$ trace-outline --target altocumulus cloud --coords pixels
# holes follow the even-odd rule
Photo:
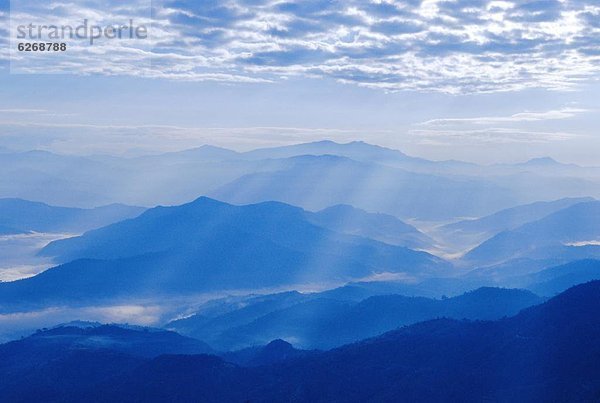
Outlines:
[[[75,60],[81,73],[124,74],[182,80],[241,82],[274,82],[291,77],[326,77],[345,83],[389,91],[415,90],[463,93],[508,91],[536,87],[563,90],[575,88],[581,81],[596,77],[600,70],[600,7],[596,0],[343,0],[202,0],[154,1],[152,37],[152,50],[146,51],[127,50],[127,45],[111,43],[103,50],[115,56],[101,66],[86,64],[85,59]],[[152,60],[151,67],[142,67],[148,58]],[[73,12],[85,14],[81,9]]]

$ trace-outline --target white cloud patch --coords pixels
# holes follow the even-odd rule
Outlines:
[[[340,82],[389,91],[410,90],[464,93],[512,91],[535,87],[563,90],[573,89],[583,80],[598,76],[600,63],[600,6],[591,0],[502,1],[474,0],[231,0],[215,1],[165,0],[154,6],[151,47],[141,50],[131,44],[112,41],[96,48],[102,62],[74,48],[70,59],[55,68],[87,74],[131,75],[179,80],[257,83],[274,82],[293,76],[326,77]],[[140,19],[146,11],[140,6],[110,10],[117,16],[140,12]],[[94,16],[93,10],[80,6],[58,9],[82,16]]]
[[[56,240],[66,238],[74,234],[63,234],[45,233],[29,232],[20,234],[4,235],[0,236],[0,281],[12,281],[33,276],[54,265],[51,259],[38,256],[39,250],[51,242]]]
[[[483,125],[507,123],[534,122],[540,122],[552,120],[559,120],[572,118],[589,111],[585,109],[575,108],[564,108],[560,109],[540,112],[523,112],[514,114],[510,116],[484,117],[452,118],[433,119],[419,124],[421,126],[447,126],[460,124]]]
[[[444,139],[450,141],[457,141],[492,143],[546,143],[573,139],[581,135],[557,130],[540,129],[534,126],[552,121],[571,119],[590,111],[586,109],[569,107],[559,109],[544,111],[528,111],[517,113],[507,116],[495,116],[473,117],[445,118],[432,119],[415,125],[410,134],[433,144],[445,144]]]
[[[506,144],[511,143],[546,143],[556,141],[570,140],[578,136],[577,134],[565,132],[539,131],[530,131],[514,128],[498,128],[493,127],[471,130],[454,130],[450,129],[442,130],[411,130],[410,134],[420,137],[428,141],[437,140],[437,142],[431,143],[439,145],[448,144],[456,144],[457,140],[467,142]]]
[[[10,109],[0,109],[0,114],[33,114],[46,113],[47,111],[43,109],[23,109],[14,108]]]
[[[0,342],[4,342],[31,334],[38,328],[50,327],[75,320],[95,321],[103,323],[127,323],[146,326],[158,324],[169,309],[159,305],[150,303],[140,304],[126,304],[105,305],[80,307],[56,306],[34,311],[8,313],[0,312]]]

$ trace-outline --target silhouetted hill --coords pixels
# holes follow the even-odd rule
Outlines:
[[[0,401],[62,401],[86,386],[110,379],[123,373],[132,370],[153,357],[170,353],[195,354],[211,352],[211,348],[202,342],[162,330],[144,328],[135,330],[113,325],[84,327],[64,326],[42,331],[20,340],[0,345]]]
[[[268,365],[283,361],[308,356],[319,352],[315,350],[302,350],[296,349],[289,343],[280,339],[270,341],[267,345],[258,347],[251,347],[241,350],[229,352],[220,356],[227,361],[243,366],[248,366],[252,367]]]
[[[53,402],[78,401],[82,392],[103,382],[113,382],[114,378],[128,374],[145,363],[147,359],[109,350],[93,350],[81,349],[65,351],[51,359],[47,359],[43,356],[31,361],[26,361],[14,366],[0,366],[0,391],[1,395],[0,399],[4,402]],[[97,396],[86,400],[96,400],[101,398]]]
[[[133,329],[116,325],[103,325],[99,326],[62,326],[40,331],[28,337],[2,345],[0,345],[0,354],[4,359],[5,364],[11,357],[17,357],[30,356],[32,360],[44,354],[63,354],[65,350],[111,350],[142,357],[151,357],[170,353],[193,354],[208,353],[213,351],[206,343],[165,330],[146,328]]]

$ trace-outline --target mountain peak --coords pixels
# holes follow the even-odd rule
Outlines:
[[[339,143],[332,140],[319,140],[321,141],[316,141],[308,143],[302,143],[297,145],[304,145],[308,144],[317,145],[342,145],[342,143]]]
[[[231,205],[229,204],[221,201],[205,196],[200,196],[188,204],[201,204],[222,205]],[[173,206],[176,207],[178,206]]]
[[[258,366],[271,364],[302,355],[303,352],[294,348],[291,344],[281,339],[277,339],[272,341],[260,349],[256,355],[249,363],[252,366]]]
[[[265,350],[278,351],[278,352],[285,351],[289,351],[294,350],[294,347],[288,342],[284,340],[280,339],[275,339],[267,344],[265,347]]]
[[[538,158],[534,158],[529,160],[524,164],[527,165],[563,165],[563,164],[550,157],[540,157]]]

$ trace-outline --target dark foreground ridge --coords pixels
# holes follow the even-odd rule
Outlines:
[[[212,355],[161,355],[151,358],[107,348],[69,348],[49,360],[41,354],[26,355],[16,347],[40,338],[44,334],[4,345],[0,351],[0,395],[12,401],[77,401],[108,402],[151,401],[260,402],[287,401],[301,402],[330,401],[357,402],[444,401],[598,401],[600,393],[600,280],[574,287],[540,305],[526,309],[515,317],[494,321],[465,321],[441,319],[421,323],[384,334],[377,337],[329,351],[299,354],[280,341],[263,351],[264,365],[244,367]],[[270,364],[272,357],[283,359]]]

